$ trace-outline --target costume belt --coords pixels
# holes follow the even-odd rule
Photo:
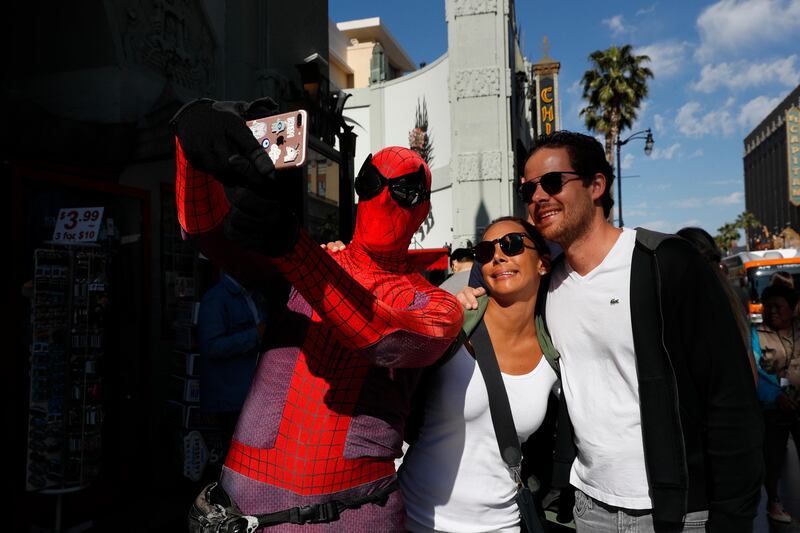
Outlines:
[[[292,508],[265,514],[252,516],[243,514],[238,507],[219,484],[213,483],[207,486],[196,499],[189,513],[189,529],[191,533],[253,533],[259,528],[288,523],[300,525],[308,523],[326,523],[338,520],[342,511],[358,508],[365,504],[374,503],[381,506],[385,505],[391,493],[399,487],[396,478],[388,485],[373,493],[361,497],[338,500]]]

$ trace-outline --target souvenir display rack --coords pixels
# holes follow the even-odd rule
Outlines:
[[[104,320],[108,304],[107,285],[109,262],[108,255],[88,247],[36,249],[31,323],[32,331],[26,488],[30,490],[70,490],[87,485],[99,475],[101,456],[101,428],[103,417],[101,367],[105,349]]]

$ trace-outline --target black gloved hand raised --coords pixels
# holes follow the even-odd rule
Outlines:
[[[205,99],[196,100],[185,105],[169,121],[180,141],[185,157],[196,168],[211,174],[222,183],[229,186],[243,186],[260,192],[266,181],[274,179],[274,165],[245,123],[246,121],[271,115],[277,111],[277,106],[271,98],[266,97],[250,102],[230,102]],[[272,191],[265,190],[266,195]]]
[[[197,169],[210,173],[223,184],[234,188],[231,200],[231,209],[224,221],[224,231],[226,238],[245,247],[274,257],[283,255],[293,248],[298,238],[298,223],[295,214],[285,208],[275,183],[275,170],[272,161],[244,122],[276,113],[277,106],[270,98],[263,98],[250,103],[240,102],[219,102],[203,99],[188,104],[178,111],[170,122],[179,138],[185,157]]]

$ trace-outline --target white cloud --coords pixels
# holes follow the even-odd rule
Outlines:
[[[663,116],[659,114],[654,114],[654,128],[657,133],[665,133],[665,121]]]
[[[759,123],[783,100],[784,96],[779,96],[771,98],[761,95],[751,100],[743,105],[737,118],[738,124],[747,130],[751,129]]]
[[[710,185],[718,186],[729,185],[740,184],[742,183],[742,179],[730,179],[728,180],[714,180],[707,183]]]
[[[567,90],[568,93],[574,95],[578,95],[582,94],[583,85],[582,84],[580,80],[576,80],[571,84]]]
[[[721,87],[725,87],[730,90],[739,90],[762,85],[782,85],[788,87],[795,87],[800,81],[800,72],[796,65],[798,55],[792,55],[784,58],[780,58],[770,62],[755,63],[746,61],[724,62],[715,65],[707,64],[702,67],[700,80],[692,85],[695,90],[706,93],[711,93]]]
[[[653,72],[656,80],[662,78],[669,77],[679,72],[680,68],[685,62],[686,53],[690,45],[686,42],[666,41],[636,48],[636,54],[649,56],[651,60],[649,66]]]
[[[686,209],[690,209],[703,207],[705,203],[702,199],[695,197],[683,198],[685,199],[675,200],[670,202],[670,206],[675,208]]]
[[[703,109],[700,103],[694,101],[686,103],[679,110],[674,121],[678,131],[687,136],[696,138],[715,133],[721,133],[726,136],[732,134],[735,128],[735,124],[733,119],[729,110],[733,103],[733,99],[728,99],[722,107],[703,114]]]
[[[624,157],[622,157],[621,166],[623,170],[626,170],[631,168],[634,160],[635,160],[635,156],[629,153],[624,155]]]
[[[678,209],[696,209],[705,207],[710,205],[717,206],[725,206],[743,204],[744,200],[744,192],[737,191],[723,196],[717,196],[710,198],[690,197],[671,201],[669,204],[670,207]]]
[[[625,33],[629,32],[633,29],[629,26],[626,26],[623,20],[623,15],[619,14],[611,17],[607,19],[603,19],[602,22],[605,25],[612,31],[612,36],[615,37]]]
[[[721,0],[702,11],[697,20],[697,25],[700,36],[700,45],[696,51],[696,58],[701,61],[707,61],[721,54],[761,47],[766,42],[791,42],[786,40],[793,39],[800,28],[800,0]]]
[[[701,148],[697,148],[689,157],[689,158],[693,158],[700,157],[704,155],[704,150]]]
[[[709,202],[712,205],[729,205],[744,204],[744,192],[740,191],[737,191],[724,196],[719,196],[711,198]]]
[[[653,220],[645,222],[640,226],[642,227],[656,231],[666,232],[670,232],[672,225],[671,223],[665,220]]]
[[[646,8],[642,8],[636,11],[636,16],[639,16],[651,13],[655,11],[657,4],[658,3],[655,3],[650,6]]]
[[[664,148],[654,147],[653,151],[650,157],[655,160],[662,159],[666,160],[670,160],[677,155],[678,151],[680,147],[680,143],[673,143],[670,147]]]

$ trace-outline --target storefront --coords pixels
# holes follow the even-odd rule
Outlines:
[[[5,399],[14,407],[13,438],[14,459],[15,481],[23,480],[28,495],[21,509],[37,508],[41,524],[56,524],[66,503],[73,523],[90,519],[73,515],[72,501],[94,498],[126,481],[127,464],[142,461],[135,436],[146,434],[146,413],[139,402],[146,395],[150,375],[146,357],[151,351],[149,329],[147,325],[150,257],[150,196],[140,190],[121,186],[96,171],[61,168],[32,163],[13,163],[7,168],[12,186],[10,227],[13,267],[10,280],[23,312],[13,314],[14,355]]]

